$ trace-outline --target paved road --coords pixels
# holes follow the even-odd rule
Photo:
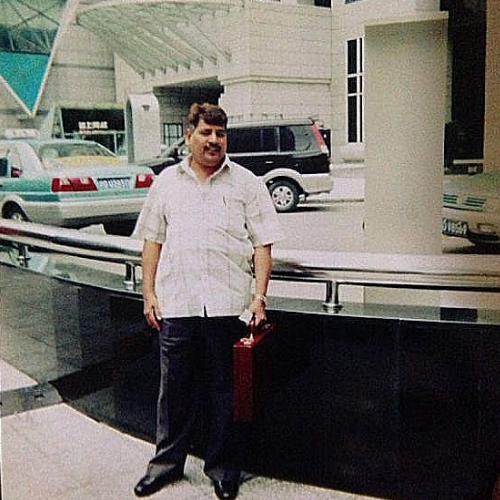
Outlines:
[[[364,236],[363,231],[364,205],[363,201],[337,201],[332,199],[318,197],[312,198],[301,204],[295,213],[280,214],[280,220],[287,238],[278,244],[277,248],[290,249],[330,251],[353,252],[364,252]],[[496,253],[492,249],[485,250],[478,248],[463,238],[452,238],[442,236],[442,243],[443,253],[469,254],[479,254]]]
[[[364,204],[360,202],[337,202],[329,200],[310,200],[300,205],[297,211],[292,213],[280,214],[279,218],[287,239],[279,243],[276,247],[287,249],[333,251],[347,252],[352,251],[363,251],[364,241],[363,232]]]

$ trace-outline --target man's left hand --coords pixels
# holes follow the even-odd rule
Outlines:
[[[254,326],[257,327],[261,324],[265,322],[267,318],[266,314],[266,310],[264,302],[258,298],[255,298],[250,305],[249,309],[253,316]]]

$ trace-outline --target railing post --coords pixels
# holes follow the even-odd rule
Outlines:
[[[126,269],[126,273],[124,283],[125,288],[128,290],[134,290],[137,284],[136,271],[136,267],[133,263],[129,262],[125,262]]]
[[[31,258],[29,251],[29,247],[27,245],[23,244],[19,244],[18,251],[18,259],[17,259],[20,266],[24,267],[28,267],[28,262]]]
[[[339,289],[340,283],[337,281],[326,281],[326,298],[324,303],[323,301],[323,307],[327,312],[334,313],[338,312],[344,307],[340,304],[339,295]]]

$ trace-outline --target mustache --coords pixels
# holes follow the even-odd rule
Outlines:
[[[217,145],[206,145],[205,148],[205,150],[216,151],[221,151],[221,146]]]

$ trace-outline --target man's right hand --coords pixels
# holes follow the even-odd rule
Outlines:
[[[149,326],[157,330],[160,330],[161,313],[156,296],[153,294],[148,296],[144,296],[144,315]]]

